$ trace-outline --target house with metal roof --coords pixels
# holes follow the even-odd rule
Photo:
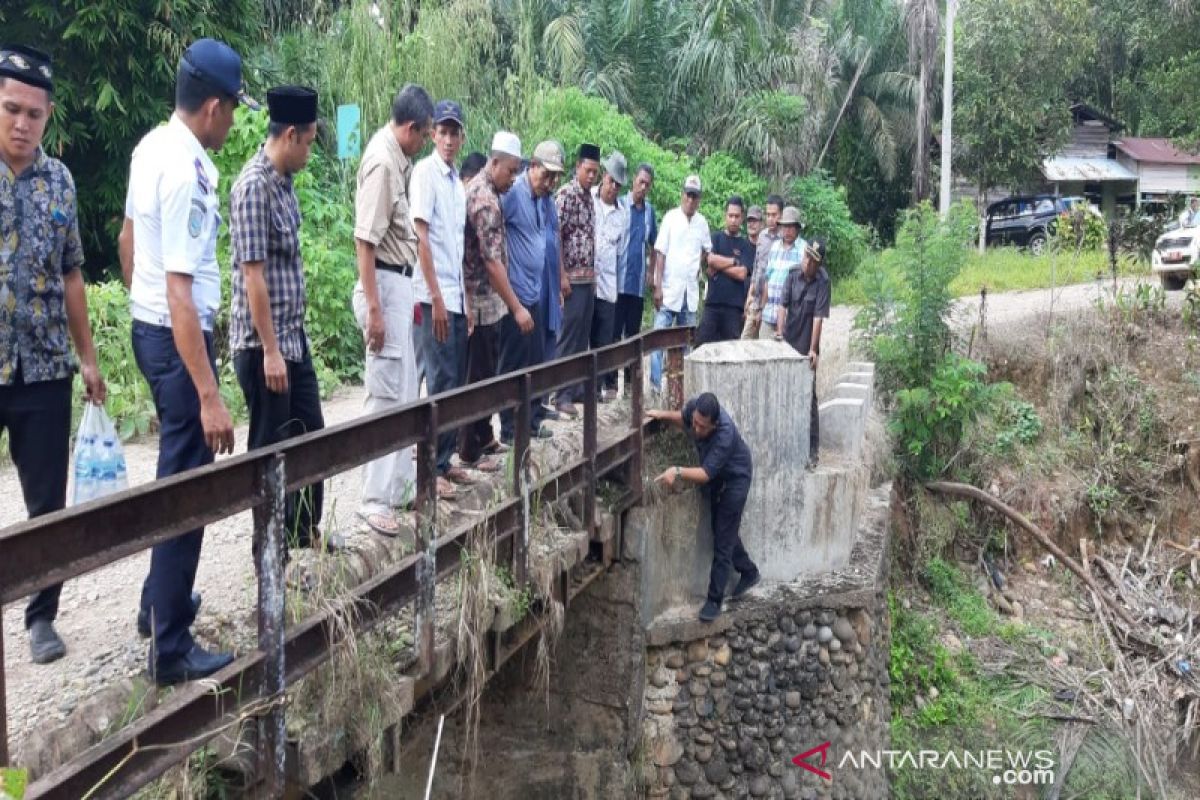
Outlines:
[[[1200,154],[1181,151],[1168,138],[1124,137],[1112,142],[1116,162],[1136,176],[1137,190],[1134,200],[1138,204],[1146,202],[1169,202],[1172,196],[1183,194],[1200,194]]]

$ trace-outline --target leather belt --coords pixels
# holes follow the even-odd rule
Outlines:
[[[386,262],[376,258],[376,269],[382,270],[398,274],[402,276],[411,278],[413,273],[413,269],[411,264],[405,265],[397,265]]]

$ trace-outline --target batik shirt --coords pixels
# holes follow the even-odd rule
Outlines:
[[[570,282],[589,283],[595,280],[594,262],[595,258],[595,218],[593,201],[590,193],[582,188],[577,179],[573,180],[559,191],[556,198],[556,205],[562,245],[562,260]]]
[[[0,385],[11,385],[19,369],[25,384],[65,378],[73,373],[77,365],[70,347],[65,301],[64,276],[83,265],[84,257],[78,228],[76,195],[72,175],[59,160],[49,157],[39,147],[33,164],[17,175],[0,159]]]
[[[464,276],[472,313],[478,326],[498,323],[509,310],[491,284],[486,267],[488,261],[499,262],[507,274],[508,266],[506,231],[499,195],[487,170],[483,170],[473,178],[466,188],[466,221],[464,233]]]

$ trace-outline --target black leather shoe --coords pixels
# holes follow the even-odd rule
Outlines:
[[[139,635],[143,638],[149,638],[151,635],[149,613],[147,609],[141,609],[138,614],[137,619],[137,630]],[[201,594],[197,592],[192,592],[191,599],[193,616],[197,615],[202,601]]]
[[[29,629],[31,657],[35,664],[48,664],[61,658],[65,655],[66,649],[64,643],[55,630],[51,621],[43,619],[35,619]]]
[[[714,621],[721,613],[721,604],[711,600],[707,600],[699,613],[699,620],[706,623]]]
[[[757,570],[752,573],[741,575],[731,595],[731,599],[736,600],[742,597],[761,581],[761,573]]]
[[[168,664],[161,666],[152,674],[157,686],[167,686],[208,677],[233,662],[233,655],[229,653],[208,653],[197,644],[186,655]]]

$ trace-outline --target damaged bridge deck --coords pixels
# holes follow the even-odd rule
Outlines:
[[[640,500],[643,441],[642,364],[651,349],[668,349],[671,400],[680,402],[682,352],[691,330],[667,328],[622,343],[372,415],[8,528],[0,533],[0,604],[12,603],[43,587],[87,573],[189,530],[252,508],[258,549],[258,646],[210,679],[175,690],[147,714],[32,782],[26,797],[126,797],[241,720],[254,720],[250,764],[257,794],[282,797],[288,782],[312,777],[317,764],[299,770],[301,747],[288,733],[288,689],[327,662],[349,627],[362,634],[389,620],[408,618],[412,636],[411,665],[402,679],[414,701],[438,687],[454,666],[454,633],[439,621],[438,607],[454,599],[440,592],[460,569],[471,532],[483,530],[518,586],[551,586],[552,599],[565,604],[619,552],[619,531],[596,508],[599,479],[612,475],[625,488],[609,505],[617,512]],[[364,561],[341,604],[355,608],[349,617],[332,607],[319,608],[292,625],[286,625],[283,501],[286,492],[357,467],[389,451],[415,444],[418,468],[414,553]],[[436,498],[434,451],[437,434],[504,409],[515,409],[517,436],[501,486],[478,513],[444,520]],[[582,381],[587,387],[582,430],[576,450],[545,459],[528,439],[530,399]],[[573,496],[580,530],[563,532],[531,556],[531,495],[544,504]],[[497,621],[488,646],[491,671],[538,631],[535,613],[520,620]],[[595,399],[598,375],[626,367],[632,369],[631,402],[601,411]],[[3,673],[0,669],[0,767],[9,764]],[[607,417],[603,439],[599,434],[601,416]]]

